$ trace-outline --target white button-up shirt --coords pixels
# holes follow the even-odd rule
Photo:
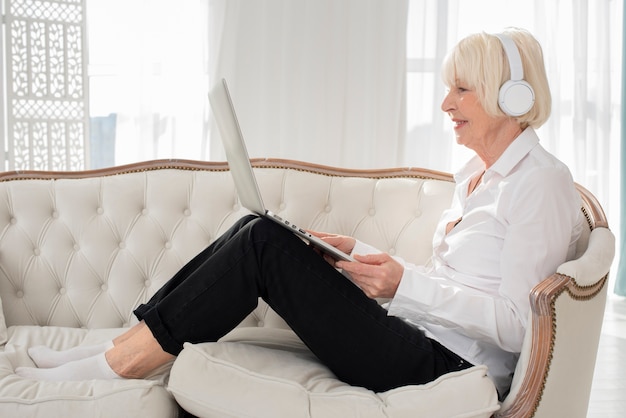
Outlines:
[[[575,188],[569,169],[541,146],[534,130],[528,127],[485,173],[481,184],[468,196],[468,183],[485,169],[484,162],[475,156],[455,175],[456,187],[451,208],[443,213],[433,239],[433,256],[428,266],[416,266],[397,258],[404,266],[404,274],[396,294],[388,306],[388,313],[403,318],[424,330],[426,334],[471,363],[487,365],[500,394],[504,394],[508,389],[522,344],[530,308],[529,293],[540,281],[554,273],[560,264],[573,257],[576,243],[584,224],[580,196]],[[378,251],[358,241],[352,253],[365,254]],[[447,235],[446,224],[463,218]]]

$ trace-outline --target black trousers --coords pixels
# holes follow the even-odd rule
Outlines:
[[[184,342],[215,342],[240,323],[256,307],[260,296],[284,319],[315,355],[343,381],[352,385],[365,387],[378,392],[409,384],[422,384],[433,380],[443,374],[472,366],[398,317],[390,316],[376,301],[369,298],[300,239],[271,221],[254,216],[247,216],[238,221],[233,227],[189,262],[146,303],[135,309],[135,315],[146,323],[164,350],[178,356]]]

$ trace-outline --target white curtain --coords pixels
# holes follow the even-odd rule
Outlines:
[[[406,46],[406,24],[408,1],[352,0],[211,0],[211,80],[227,79],[251,157],[268,157],[291,158],[332,165],[360,168],[396,165],[403,151],[403,143],[406,127],[404,113]],[[223,159],[221,143],[211,140],[211,159]]]
[[[150,159],[175,157],[202,159],[207,157],[208,122],[208,0],[185,0],[174,2],[170,0],[87,0],[87,25],[89,46],[90,114],[93,119],[115,115],[115,150],[107,150],[114,153],[116,165]]]
[[[546,147],[564,160],[570,167],[576,180],[596,194],[609,212],[613,203],[613,190],[618,190],[619,183],[619,162],[612,155],[619,156],[620,79],[619,74],[622,22],[611,17],[616,14],[621,17],[621,2],[602,0],[564,0],[549,2],[536,0],[536,32],[543,42],[553,97],[553,115],[541,133]]]

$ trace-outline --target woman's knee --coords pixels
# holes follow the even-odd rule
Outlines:
[[[286,231],[281,227],[274,222],[264,217],[258,217],[249,221],[246,226],[250,231],[251,237],[260,238],[262,239],[267,238],[274,238],[278,235]]]

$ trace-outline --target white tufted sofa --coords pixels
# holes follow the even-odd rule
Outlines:
[[[45,382],[23,379],[14,374],[15,367],[33,365],[25,349],[42,343],[57,349],[109,340],[136,321],[131,310],[149,297],[183,265],[243,214],[225,163],[161,160],[88,172],[13,172],[0,175],[0,417],[104,416],[127,417],[173,417],[185,415],[182,408],[197,416],[273,417],[424,416],[585,416],[606,294],[606,277],[613,254],[613,239],[600,206],[586,190],[580,188],[590,229],[580,247],[581,259],[567,263],[531,293],[531,323],[511,393],[501,404],[483,365],[448,375],[428,385],[406,387],[379,394],[343,384],[315,360],[284,322],[263,303],[220,343],[188,345],[174,363],[144,380]],[[266,206],[305,227],[353,235],[380,248],[417,263],[426,262],[431,252],[431,237],[440,214],[450,203],[453,186],[449,174],[419,169],[399,169],[364,171],[342,170],[285,160],[254,160]]]

